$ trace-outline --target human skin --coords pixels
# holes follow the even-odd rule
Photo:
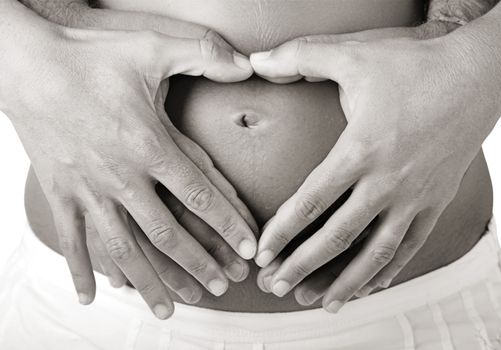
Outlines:
[[[313,84],[303,83],[284,86],[268,84],[258,79],[230,85],[210,83],[201,79],[187,79],[177,78],[171,82],[171,93],[167,101],[167,108],[175,124],[207,150],[218,166],[237,188],[260,221],[268,219],[285,199],[293,193],[308,174],[325,157],[344,127],[346,122],[337,98],[337,85],[331,83]],[[454,203],[442,217],[427,249],[399,277],[400,282],[435,269],[456,259],[470,249],[483,232],[491,213],[490,185],[483,157],[480,152],[463,182],[461,190]],[[295,301],[293,295],[286,298],[279,298],[256,291],[255,278],[256,269],[252,266],[250,279],[232,286],[224,296],[216,298],[206,296],[196,305],[238,311],[284,311],[305,308]],[[212,19],[211,27],[223,28],[223,35],[232,37],[232,43],[244,51],[263,45],[259,31],[240,22],[238,26],[222,27],[226,22],[217,17],[205,16],[203,20]],[[27,192],[27,204],[30,221],[37,234],[50,238],[50,213],[46,213],[43,197],[39,197],[36,182],[31,176]],[[355,34],[360,40],[404,36],[422,38],[444,34],[448,27],[438,23],[412,28],[392,28],[373,30]],[[289,33],[286,19],[278,24],[270,19],[267,25],[272,26],[275,40],[285,40],[284,36]],[[349,260],[345,257],[334,260],[328,275],[339,273]],[[364,11],[359,11],[360,17],[354,16],[351,26],[369,27],[375,24],[364,18]],[[380,25],[415,23],[417,17],[408,18],[396,16]],[[316,28],[318,32],[329,32],[343,29],[334,15],[331,29],[324,27]],[[304,33],[315,28],[311,23],[303,23],[309,30],[294,25],[294,30]],[[243,127],[237,118],[243,110],[247,115],[247,127]],[[402,13],[402,9],[394,8],[396,12]],[[265,23],[261,22],[261,28],[266,29]],[[149,4],[130,3],[136,6]],[[108,10],[96,9],[95,13]],[[336,97],[330,100],[329,93]],[[249,26],[253,23],[249,16]],[[51,241],[43,240],[51,246]],[[306,307],[319,307],[315,304]],[[357,252],[355,246],[351,253]],[[181,12],[189,15],[193,12]]]
[[[438,219],[455,196],[465,172],[501,114],[499,94],[501,82],[501,46],[498,39],[501,32],[501,5],[497,6],[482,17],[448,35],[432,40],[393,39],[364,42],[353,40],[340,42],[336,36],[325,36],[298,38],[269,51],[251,55],[251,62],[256,73],[273,81],[291,81],[306,77],[334,80],[339,84],[343,108],[349,123],[335,146],[324,161],[315,169],[298,190],[278,211],[268,223],[260,239],[257,261],[264,268],[302,228],[317,217],[348,188],[354,186],[351,195],[322,228],[275,268],[270,283],[272,292],[283,296],[297,284],[301,294],[310,293],[309,303],[321,297],[326,311],[337,312],[355,293],[367,285],[369,289],[376,285],[386,287],[423,245]],[[377,217],[376,227],[358,254],[335,280],[304,279],[317,269],[344,251],[371,221]],[[297,215],[306,211],[306,216]]]
[[[95,292],[95,283],[85,240],[85,224],[91,219],[109,254],[159,318],[167,318],[173,311],[173,304],[165,285],[135,239],[124,209],[128,211],[156,248],[177,263],[189,275],[182,280],[193,291],[201,285],[217,295],[225,292],[228,281],[223,269],[201,244],[181,227],[153,190],[155,183],[161,182],[191,211],[210,225],[244,258],[252,257],[256,248],[251,216],[227,181],[217,172],[201,149],[185,138],[170,125],[163,109],[157,110],[158,100],[163,101],[169,84],[160,83],[173,74],[201,75],[222,82],[245,80],[252,73],[247,59],[220,41],[204,35],[200,38],[180,38],[152,32],[81,30],[58,26],[41,19],[16,1],[2,0],[0,6],[2,12],[0,50],[2,84],[0,88],[0,109],[9,116],[30,158],[51,207],[59,238],[59,246],[67,259],[80,300],[84,304],[91,302]],[[114,89],[107,89],[109,79],[114,80]]]

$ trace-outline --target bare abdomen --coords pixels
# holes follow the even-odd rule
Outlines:
[[[200,78],[177,77],[171,81],[171,88],[167,101],[169,115],[181,131],[201,145],[210,155],[219,169],[231,181],[261,224],[272,216],[276,210],[299,186],[312,169],[322,161],[335,143],[346,124],[339,102],[337,88],[334,83],[298,83],[286,85],[275,85],[256,78],[237,84],[216,84]],[[335,33],[390,26],[412,25],[422,18],[422,0],[381,0],[376,2],[363,0],[317,0],[312,7],[310,1],[291,0],[171,0],[120,1],[109,0],[101,2],[108,7],[155,12],[199,23],[215,29],[240,51],[246,54],[258,50],[268,49],[299,35]],[[397,283],[413,278],[452,262],[466,253],[481,238],[492,211],[492,191],[487,167],[483,156],[480,152],[468,170],[456,197],[443,214],[426,244],[396,279]],[[206,293],[199,306],[233,311],[266,312],[294,310],[302,309],[291,295],[281,298],[261,292],[256,285],[257,267],[251,263],[251,274],[247,280],[238,284],[232,284],[228,292],[218,299]],[[57,239],[48,206],[34,174],[30,171],[26,191],[26,206],[29,220],[36,234],[48,245],[57,250]],[[337,259],[333,271],[342,269],[356,251],[356,245],[350,252]],[[315,224],[322,225],[322,218]]]

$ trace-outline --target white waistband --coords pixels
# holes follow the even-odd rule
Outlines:
[[[339,331],[373,321],[395,316],[408,310],[436,302],[463,289],[485,280],[501,281],[501,274],[498,243],[495,224],[492,220],[486,233],[468,253],[456,261],[446,266],[411,280],[361,299],[348,302],[338,314],[330,314],[321,309],[280,313],[246,313],[219,311],[192,306],[177,304],[174,316],[166,321],[160,321],[154,318],[136,291],[131,288],[113,289],[108,283],[105,277],[98,274],[96,278],[98,285],[97,297],[113,312],[123,313],[124,317],[135,318],[144,325],[167,330],[190,329],[190,333],[208,338],[220,339],[229,335],[236,339],[264,339],[270,341],[287,333],[291,339],[316,336],[331,332],[335,329]],[[23,257],[14,257],[16,263],[24,264],[25,278],[32,280],[36,279],[40,288],[56,287],[67,291],[75,298],[72,281],[63,258],[42,244],[30,231],[25,236],[17,254]]]

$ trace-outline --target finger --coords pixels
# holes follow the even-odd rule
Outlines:
[[[283,261],[283,257],[279,256],[272,262],[267,266],[263,268],[258,272],[257,281],[258,286],[263,292],[268,293],[272,293],[272,287],[271,282],[274,274],[278,269]]]
[[[173,75],[180,74],[195,76],[202,76],[218,82],[235,82],[245,80],[253,74],[249,59],[243,55],[224,46],[219,45],[210,39],[193,39],[177,38],[154,32],[130,32],[124,34],[120,42],[139,63],[146,68],[150,76],[163,80]],[[135,40],[135,45],[131,45],[131,35]]]
[[[392,281],[416,254],[426,241],[436,224],[441,214],[441,212],[429,210],[418,214],[412,223],[392,261],[380,271],[366,284],[366,288],[362,291],[361,295],[365,295],[369,293],[374,289],[378,287],[387,288],[390,286]]]
[[[125,276],[111,258],[102,241],[89,215],[86,215],[85,222],[87,237],[87,244],[94,254],[93,254],[103,273],[109,278],[110,284],[113,288],[118,288],[122,287],[126,284],[127,280]]]
[[[165,110],[164,103],[167,93],[167,88],[163,83],[156,96],[155,103],[157,113],[161,116],[161,120],[170,135],[176,144],[185,155],[193,161],[193,162],[221,192],[225,197],[235,208],[246,222],[256,236],[259,231],[258,225],[248,208],[239,198],[236,191],[229,181],[217,170],[209,156],[200,146],[184,135],[173,125]]]
[[[297,302],[301,305],[305,306],[309,306],[313,304],[319,300],[325,293],[329,287],[333,282],[337,276],[332,270],[328,263],[327,265],[315,271],[309,276],[302,281],[294,290],[294,294]]]
[[[304,76],[329,79],[339,82],[346,76],[356,68],[357,62],[355,52],[359,53],[357,45],[341,43],[337,44],[310,42],[308,38],[300,38],[288,42],[270,51],[251,54],[250,61],[255,73],[268,79],[273,79],[299,76]]]
[[[300,246],[286,259],[278,271],[274,275],[272,283],[272,292],[278,296],[282,296],[289,292],[289,290],[314,271],[339,255],[348,249],[356,239],[379,213],[382,209],[384,203],[376,200],[370,200],[370,196],[364,186],[357,186],[352,194],[348,199],[333,215],[319,231]]]
[[[172,290],[187,303],[192,304],[197,303],[202,298],[202,290],[198,282],[181,267],[168,257],[153,246],[144,233],[134,220],[134,219],[129,216],[128,221],[135,238],[148,260],[151,264],[164,284],[168,286]]]
[[[228,281],[223,271],[216,261],[208,253],[192,235],[191,235],[177,222],[172,214],[166,207],[155,192],[149,187],[145,186],[144,188],[137,190],[134,198],[129,198],[122,202],[130,214],[141,228],[153,245],[163,253],[168,256],[196,279],[210,292],[216,296],[219,296],[226,292],[228,285]]]
[[[212,228],[185,208],[179,200],[178,200],[162,186],[158,191],[169,209],[177,220],[204,248],[218,263],[223,269],[228,278],[235,282],[239,282],[245,279],[248,275],[249,271],[249,267],[246,261],[239,257],[233,250]]]
[[[414,213],[406,213],[399,210],[391,210],[380,215],[376,223],[376,227],[372,234],[365,243],[362,249],[341,273],[331,286],[324,296],[323,303],[324,307],[327,311],[335,313],[361,288],[386,265],[392,260],[407,230],[415,215]]]
[[[91,262],[86,244],[85,231],[85,225],[83,216],[76,206],[68,203],[54,203],[57,201],[51,201],[52,211],[55,225],[57,229],[59,244],[62,253],[65,257],[71,273],[74,285],[78,294],[79,302],[84,305],[90,304],[95,298],[96,287],[94,275]]]
[[[294,195],[285,202],[278,210],[276,214],[266,225],[260,238],[256,262],[258,266],[263,267],[273,260],[294,237],[322,214],[326,210],[344,193],[349,189],[361,174],[359,167],[360,163],[354,155],[357,151],[343,146],[341,139],[322,163],[314,169]]]
[[[191,211],[210,226],[244,259],[254,258],[257,246],[256,238],[249,226],[236,209],[194,163],[174,145],[175,149],[162,158],[170,160],[167,165],[166,161],[154,166],[150,171],[152,176],[159,181]]]
[[[330,262],[316,270],[302,281],[297,286],[294,290],[295,297],[299,304],[305,306],[309,306],[316,302],[322,297],[323,297],[329,287],[339,275],[344,267],[343,261],[345,259],[350,260],[357,254],[360,247],[356,249],[352,248],[350,251],[350,255],[344,257],[343,260],[336,259],[331,260]],[[352,244],[352,246],[356,245],[368,236],[372,231],[373,224],[371,225],[363,231],[363,233],[356,238]]]
[[[315,83],[313,82],[320,82],[328,80],[324,78],[309,77],[305,77],[304,79],[309,82]]]
[[[171,316],[174,310],[174,305],[166,288],[160,279],[157,273],[147,259],[139,246],[132,233],[128,224],[125,212],[117,207],[114,203],[108,202],[100,205],[88,206],[94,209],[88,211],[110,256],[116,264],[120,268],[131,283],[138,291],[155,315],[160,319],[165,319]]]
[[[314,35],[304,36],[303,39],[310,43],[327,44],[333,44],[347,42],[368,42],[385,39],[398,38],[418,38],[418,27],[392,27],[390,28],[380,28],[350,33],[346,33],[331,35]]]

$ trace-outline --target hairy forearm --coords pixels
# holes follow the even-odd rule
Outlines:
[[[53,22],[61,25],[68,26],[79,21],[78,16],[81,12],[89,8],[87,1],[83,0],[17,0],[43,17]]]
[[[423,24],[418,27],[417,34],[418,38],[425,39],[440,37],[449,33],[461,26],[475,19],[480,17],[492,9],[499,0],[430,0],[428,4],[426,20]]]
[[[54,35],[57,31],[57,27],[42,18],[15,0],[0,0],[0,75],[1,79],[0,86],[0,110],[7,113],[7,92],[15,89],[17,85],[15,83],[23,74],[22,70],[27,66],[31,57],[40,57],[37,51],[43,47],[40,43],[47,44],[49,37]]]
[[[428,10],[427,17],[429,21],[441,21],[453,23],[459,25],[463,25],[470,22],[475,19],[480,17],[492,9],[500,0],[430,0]]]
[[[470,79],[473,86],[481,91],[490,91],[491,94],[477,96],[487,104],[495,103],[498,116],[501,115],[501,39],[501,3],[499,3],[489,12],[483,16],[460,28],[446,37],[444,37],[444,42],[457,53],[453,58],[461,62],[465,79]]]
[[[215,40],[214,33],[207,28],[193,23],[178,21],[165,16],[148,13],[104,9],[92,7],[87,0],[20,0],[27,6],[48,20],[63,26],[77,28],[95,28],[113,30],[151,30],[178,37],[191,38],[200,38],[205,36]]]

